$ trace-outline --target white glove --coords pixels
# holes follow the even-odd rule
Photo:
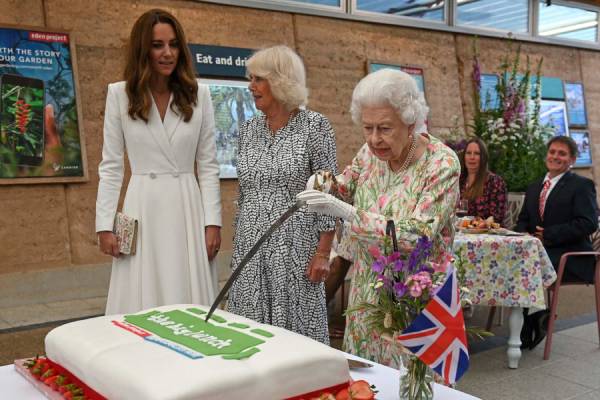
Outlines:
[[[331,195],[315,190],[305,190],[297,195],[296,199],[307,203],[309,211],[341,218],[348,221],[352,220],[356,214],[356,210],[353,206],[338,199]]]

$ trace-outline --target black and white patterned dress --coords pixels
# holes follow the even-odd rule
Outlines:
[[[238,212],[236,216],[232,269],[236,268],[240,261],[260,237],[295,201],[296,194],[304,190],[309,177],[317,170],[329,170],[337,173],[335,140],[333,131],[328,120],[322,115],[313,111],[301,110],[273,135],[267,125],[265,115],[260,115],[246,122],[240,129],[237,169],[239,182]],[[316,249],[320,231],[334,230],[334,218],[308,212],[305,207],[294,214],[266,241],[244,269],[230,290],[227,311],[261,322],[288,329],[327,344],[329,343],[325,297],[323,283],[311,283],[306,276],[307,267]]]

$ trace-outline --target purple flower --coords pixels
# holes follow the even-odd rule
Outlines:
[[[408,264],[408,271],[413,272],[416,268],[418,261],[418,254],[416,251],[416,247],[411,253],[409,257]]]
[[[377,276],[378,280],[382,281],[383,285],[383,288],[388,289],[392,288],[392,283],[391,279],[382,274],[380,274]]]
[[[389,256],[387,257],[387,261],[388,263],[392,263],[401,258],[401,253],[399,252],[394,252]]]
[[[426,263],[422,263],[417,272],[419,273],[422,272],[426,272],[430,273],[433,272],[433,268],[429,265]]]
[[[404,296],[407,290],[407,286],[402,282],[398,282],[396,283],[395,283],[393,288],[394,290],[394,292],[397,298],[400,298]]]
[[[379,259],[373,263],[372,266],[372,270],[377,273],[382,273],[386,265],[379,260]]]
[[[417,271],[421,266],[425,262],[429,256],[431,251],[432,243],[426,236],[421,236],[418,240],[415,247],[412,251],[409,256],[408,265],[408,271],[413,273]]]
[[[473,63],[473,73],[472,77],[475,84],[477,93],[479,93],[481,88],[481,70],[478,58],[474,56]]]
[[[396,261],[395,261],[393,265],[393,272],[402,272],[405,268],[406,267],[405,262],[400,259]]]
[[[521,99],[518,104],[517,109],[517,118],[522,121],[525,121],[526,119],[525,111],[526,109],[524,101]]]

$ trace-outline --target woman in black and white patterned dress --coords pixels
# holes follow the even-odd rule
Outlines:
[[[255,104],[262,114],[246,122],[240,129],[237,169],[240,187],[236,219],[232,268],[236,268],[244,256],[262,235],[295,201],[296,194],[304,190],[308,178],[317,170],[329,170],[336,173],[337,165],[334,133],[328,120],[320,113],[299,108],[307,103],[304,66],[299,56],[286,46],[276,46],[256,52],[246,63]],[[289,218],[262,246],[243,270],[231,289],[227,306],[229,311],[261,322],[285,328],[328,344],[327,314],[323,283],[329,272],[329,259],[335,219],[301,209]]]

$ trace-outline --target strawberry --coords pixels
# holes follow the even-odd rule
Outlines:
[[[50,363],[46,360],[44,359],[42,363],[42,374],[46,373],[51,367]]]
[[[56,378],[56,382],[57,386],[61,386],[65,385],[69,383],[69,381],[68,377],[59,374],[57,380]]]
[[[45,369],[44,369],[46,365],[50,366],[49,365],[46,359],[42,358],[37,358],[39,359],[36,359],[35,363],[30,369],[31,373],[37,378],[39,379],[39,378],[45,371]]]
[[[338,400],[350,400],[350,396],[348,388],[344,388],[346,389],[343,389],[337,393],[335,399]]]
[[[37,355],[35,358],[29,359],[25,361],[23,365],[28,369],[30,369],[38,363],[39,358]]]
[[[363,380],[359,380],[352,383],[349,388],[350,397],[354,400],[374,400],[374,393],[369,384],[369,383]]]
[[[49,368],[41,375],[40,380],[44,381],[45,380],[58,374],[51,368]]]
[[[67,383],[59,387],[58,391],[63,394],[72,390],[78,389],[76,385],[71,383]]]
[[[68,391],[63,394],[63,398],[66,399],[72,400],[84,398],[83,390],[79,388],[77,388],[70,391]]]
[[[324,392],[316,399],[319,400],[336,400],[334,396],[330,393],[328,392]]]
[[[52,388],[54,390],[56,390],[58,386],[56,382],[59,375],[53,375],[43,380],[43,383],[48,386]]]

